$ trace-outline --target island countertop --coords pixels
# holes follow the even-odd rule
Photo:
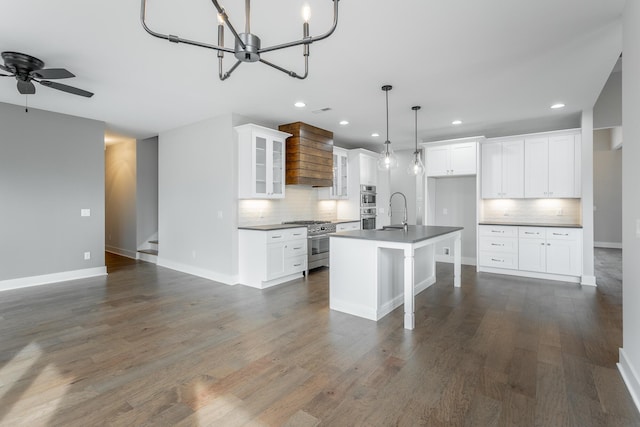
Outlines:
[[[331,238],[346,238],[366,240],[405,243],[415,243],[457,231],[462,230],[464,227],[433,226],[413,225],[409,225],[407,233],[402,229],[397,229],[393,228],[389,229],[363,230],[355,230],[330,234]],[[401,225],[394,225],[391,227],[401,227]]]

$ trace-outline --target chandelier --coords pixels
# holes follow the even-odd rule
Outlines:
[[[250,0],[245,0],[245,32],[239,34],[229,20],[227,13],[217,0],[211,0],[218,13],[218,44],[216,45],[185,39],[175,35],[161,34],[150,29],[145,22],[146,0],[141,0],[141,22],[143,27],[150,35],[176,43],[183,43],[209,49],[216,50],[219,63],[219,79],[225,81],[242,62],[260,62],[285,73],[294,78],[305,79],[308,73],[309,44],[327,38],[336,30],[338,19],[338,0],[331,0],[334,4],[333,24],[327,32],[319,36],[311,37],[309,33],[309,22],[310,12],[308,7],[303,8],[303,35],[301,39],[268,47],[261,47],[261,42],[259,37],[251,32],[250,25]],[[304,67],[304,74],[300,75],[263,59],[261,54],[298,45],[303,45]],[[223,60],[225,52],[233,54],[237,60],[234,65],[230,67],[228,71],[223,72]],[[226,25],[236,41],[234,48],[224,47],[224,29]]]

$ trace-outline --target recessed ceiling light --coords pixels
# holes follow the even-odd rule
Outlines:
[[[350,123],[346,120],[343,120],[339,122],[339,124],[344,126],[349,124]]]
[[[452,120],[452,125],[458,125],[462,124],[462,121],[460,120],[454,120],[453,122]]]
[[[379,137],[379,134],[374,132],[374,133],[371,134],[372,137]]]
[[[549,108],[554,109],[560,109],[565,107],[565,104],[563,103],[558,103],[554,104]]]
[[[306,106],[305,102],[299,101],[295,103],[294,106],[298,108],[302,108]]]

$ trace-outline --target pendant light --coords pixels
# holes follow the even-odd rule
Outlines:
[[[424,175],[425,169],[421,159],[420,153],[418,149],[417,124],[417,112],[422,108],[419,106],[413,106],[412,109],[415,113],[415,150],[413,154],[413,158],[409,165],[407,169],[407,174],[415,176],[420,176]]]
[[[384,171],[397,167],[398,164],[397,157],[391,148],[390,144],[389,135],[389,119],[388,96],[388,92],[392,89],[392,85],[383,85],[382,88],[386,95],[386,130],[387,128],[386,140],[384,143],[384,147],[380,153],[378,157],[377,164],[379,170]]]

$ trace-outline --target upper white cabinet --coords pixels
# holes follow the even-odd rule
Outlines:
[[[524,140],[520,139],[513,140],[507,140],[491,142],[486,142],[481,144],[481,186],[482,198],[488,199],[497,198],[524,198]]]
[[[348,181],[349,177],[348,166],[348,154],[347,150],[337,147],[333,147],[333,186],[328,188],[320,188],[318,195],[319,199],[348,199]]]
[[[431,147],[427,146],[425,151],[426,161],[426,172],[427,176],[432,177],[469,175],[476,175],[476,160],[477,142],[467,142],[465,143],[459,143],[440,145]]]
[[[564,134],[560,135],[537,136],[525,139],[525,198],[569,198],[580,197],[580,179],[579,175],[580,165],[580,134]]]
[[[238,137],[238,156],[239,160],[238,191],[238,197],[242,199],[268,199],[285,198],[285,141],[290,134],[252,124],[235,127]]]
[[[360,168],[360,185],[377,185],[377,157],[363,153],[358,153]]]

